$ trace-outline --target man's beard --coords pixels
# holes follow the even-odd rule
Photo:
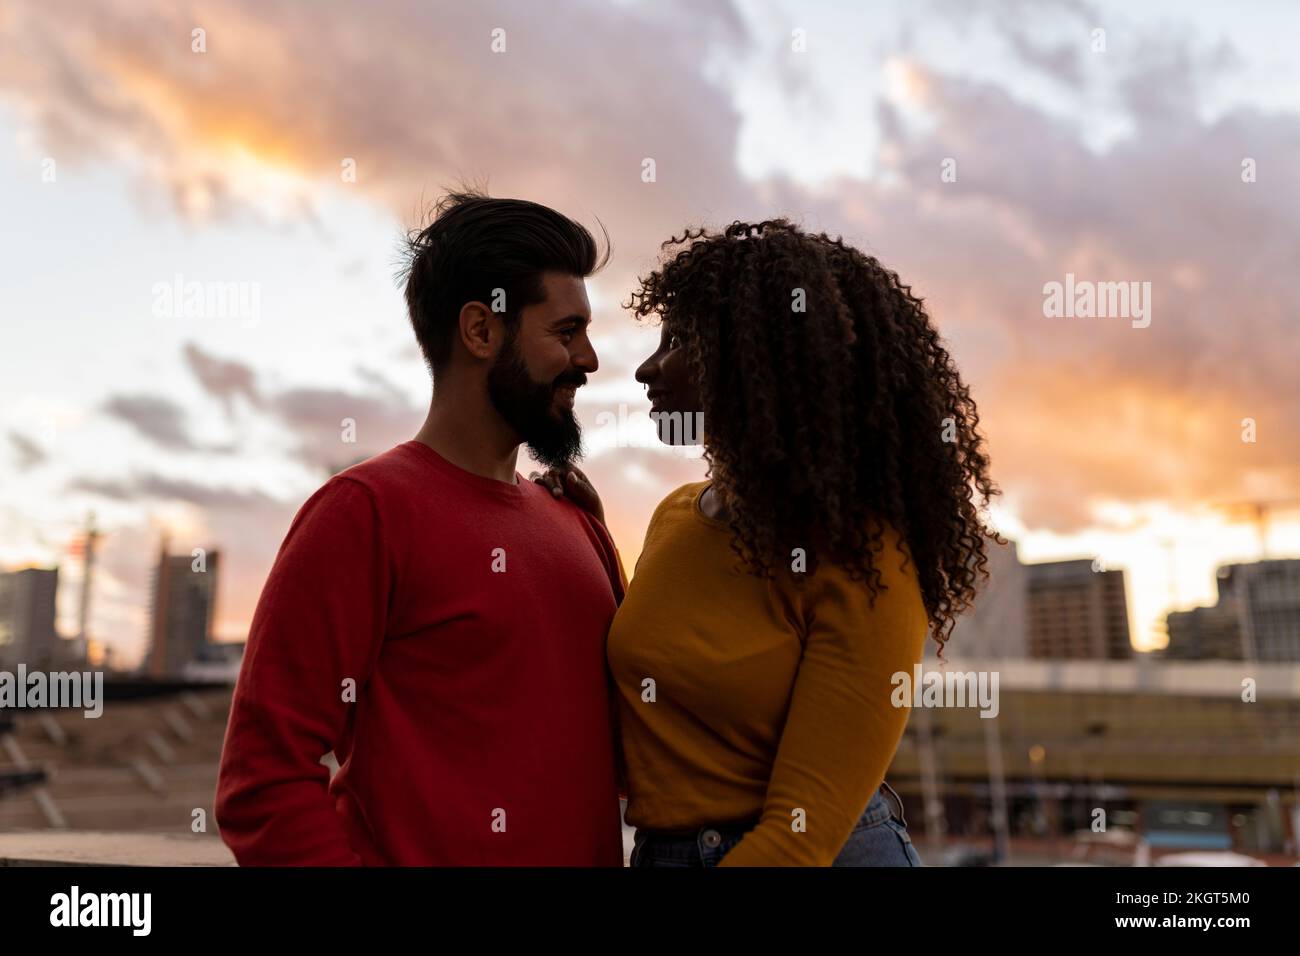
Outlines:
[[[487,381],[490,400],[503,419],[516,430],[534,458],[547,468],[564,469],[581,456],[581,428],[572,410],[566,407],[555,408],[555,390],[564,385],[580,385],[586,382],[582,372],[569,373],[550,383],[537,383],[529,374],[512,332],[489,372]]]

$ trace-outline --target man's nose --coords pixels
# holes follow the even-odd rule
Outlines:
[[[583,346],[573,354],[573,366],[588,373],[592,373],[598,370],[599,366],[598,356],[590,340],[586,340]]]

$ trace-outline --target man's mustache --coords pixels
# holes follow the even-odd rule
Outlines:
[[[571,375],[567,374],[556,379],[553,385],[553,390],[568,386],[581,387],[586,384],[587,376],[583,373],[579,372]]]

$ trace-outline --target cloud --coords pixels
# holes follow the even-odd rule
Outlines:
[[[687,458],[663,446],[611,448],[579,464],[601,496],[605,508],[607,525],[619,549],[629,576],[640,553],[650,515],[668,491],[705,478],[706,464],[701,460]]]
[[[173,450],[193,451],[199,448],[187,435],[184,426],[185,413],[181,406],[165,398],[147,395],[112,396],[105,402],[103,410],[109,415],[127,423],[143,436],[164,449]]]
[[[271,411],[294,437],[296,459],[329,473],[336,472],[360,459],[372,456],[410,438],[420,427],[424,410],[391,393],[378,396],[324,388],[295,388],[276,394],[268,403]]]
[[[256,383],[256,375],[251,367],[238,361],[220,359],[205,352],[193,343],[187,343],[183,350],[184,359],[201,386],[211,395],[221,400],[228,416],[232,411],[232,403],[235,396],[243,395],[252,406],[259,406],[261,402]]]
[[[1300,216],[1300,173],[1290,159],[1300,153],[1300,117],[1236,109],[1207,124],[1190,104],[1132,94],[1126,102],[1137,132],[1101,153],[1088,148],[1071,122],[1018,100],[1004,89],[912,63],[927,89],[931,123],[922,126],[887,102],[877,107],[889,132],[888,176],[869,184],[844,182],[813,202],[810,217],[877,255],[923,295],[979,405],[993,455],[993,472],[1026,526],[1066,533],[1089,526],[1097,502],[1149,497],[1183,509],[1213,498],[1288,493],[1300,485],[1300,430],[1293,427],[1300,402],[1300,339],[1294,332],[1300,297],[1293,224]],[[1043,317],[1043,286],[1069,272],[1084,280],[1151,282],[1153,311],[1151,327],[1136,330],[1128,319],[1051,319]],[[1186,86],[1212,64],[1156,47],[1121,68],[1129,91],[1170,83]],[[795,187],[783,183],[772,195],[777,206],[808,201]],[[1241,180],[1241,158],[1254,157],[1267,175],[1250,184]],[[1241,441],[1245,417],[1261,423],[1258,443]],[[957,182],[940,180],[941,161],[956,159]]]
[[[48,461],[48,456],[41,447],[18,432],[10,431],[8,437],[17,454],[17,467],[19,471],[27,471]]]
[[[737,119],[726,89],[704,72],[712,48],[747,43],[741,20],[729,4],[663,3],[631,6],[584,2],[427,5],[417,0],[390,0],[369,5],[363,17],[352,4],[269,5],[243,0],[187,12],[169,5],[107,0],[67,17],[45,4],[20,2],[0,29],[0,85],[25,106],[42,141],[68,159],[111,156],[136,173],[145,190],[168,195],[179,213],[194,220],[250,215],[270,221],[308,209],[325,188],[358,189],[410,221],[445,185],[460,177],[486,177],[496,195],[528,195],[591,223],[598,215],[637,256],[702,212],[733,213],[753,192],[734,177]],[[190,32],[198,24],[206,31],[207,53],[191,53]],[[356,160],[356,184],[341,183],[341,162]],[[657,162],[657,183],[641,181],[643,159]],[[614,263],[621,288],[636,263]],[[493,30],[504,29],[505,51],[493,53]]]
[[[1296,480],[1297,430],[1277,427],[1299,402],[1293,317],[1300,302],[1291,236],[1300,204],[1300,181],[1290,159],[1300,151],[1300,120],[1238,108],[1208,124],[1197,115],[1201,96],[1241,61],[1225,43],[1197,49],[1189,33],[1130,30],[1110,36],[1104,101],[1127,114],[1135,133],[1100,153],[1086,145],[1077,122],[1089,105],[1081,91],[1076,115],[1051,114],[990,82],[978,82],[920,60],[923,35],[913,28],[908,65],[931,121],[926,127],[887,100],[873,109],[884,138],[884,175],[875,181],[848,179],[812,194],[782,179],[749,184],[734,173],[739,120],[726,88],[704,68],[716,50],[741,50],[753,41],[732,7],[560,5],[558,11],[522,3],[430,8],[412,1],[388,0],[359,18],[342,2],[277,8],[239,1],[195,15],[109,2],[69,20],[38,4],[19,4],[0,32],[0,82],[27,105],[43,137],[75,153],[113,156],[169,190],[187,215],[213,217],[262,208],[265,166],[287,172],[314,192],[333,182],[343,157],[357,160],[357,189],[407,219],[448,180],[483,174],[498,194],[525,194],[610,227],[616,259],[598,282],[621,300],[635,274],[653,263],[660,240],[689,223],[786,212],[857,241],[924,293],[979,401],[1001,484],[1026,504],[1025,522],[1064,532],[1086,525],[1093,500],[1162,488],[1176,503],[1214,487],[1230,495],[1244,479],[1228,426],[1217,429],[1214,455],[1187,447],[1163,410],[1266,422],[1250,473],[1283,483]],[[296,454],[326,471],[409,435],[420,411],[363,366],[374,395],[309,387],[264,399],[251,368],[190,346],[185,358],[203,387],[230,409],[236,396],[265,404],[295,435]],[[1101,13],[1089,3],[1055,3],[1046,14],[1017,0],[954,24],[988,23],[1019,62],[1068,91],[1087,72],[1078,53]],[[1041,314],[1041,286],[1066,274],[1153,283],[1153,327],[1139,331],[1117,322],[1047,320]],[[114,410],[159,444],[190,448],[174,408],[138,399]],[[1045,437],[1080,433],[1081,425],[1131,454],[1121,461]],[[1151,461],[1180,461],[1179,481],[1153,486]],[[196,22],[207,31],[207,53],[191,53],[188,38]],[[941,183],[938,164],[948,156],[958,161],[958,182]],[[1261,164],[1258,183],[1239,181],[1243,156]],[[358,422],[356,449],[339,438],[345,417]],[[814,111],[822,102],[797,83],[790,93]],[[657,182],[641,182],[641,162],[656,159]],[[603,366],[601,376],[630,376],[630,364]],[[506,52],[491,52],[495,27],[505,29]],[[581,58],[566,22],[583,23]]]
[[[259,489],[212,485],[143,471],[124,479],[77,478],[68,483],[67,490],[88,492],[121,502],[146,503],[150,515],[143,521],[107,525],[100,559],[112,580],[97,598],[95,608],[97,621],[137,621],[136,627],[119,636],[118,646],[129,660],[144,652],[147,634],[149,585],[162,537],[167,536],[170,554],[187,554],[197,547],[215,550],[220,554],[216,629],[224,635],[238,637],[252,616],[269,565],[304,497],[295,490],[282,500]],[[188,506],[189,519],[178,522],[167,517],[176,515],[169,505]]]
[[[114,163],[192,222],[307,217],[330,191],[350,190],[407,222],[455,178],[486,176],[495,195],[526,195],[610,230],[615,258],[594,284],[609,303],[623,300],[634,276],[655,262],[660,241],[689,224],[786,214],[845,237],[881,259],[923,296],[978,401],[997,479],[1027,527],[1067,533],[1089,527],[1100,501],[1156,498],[1176,507],[1300,486],[1300,341],[1293,331],[1300,300],[1293,228],[1300,214],[1300,119],[1238,107],[1207,122],[1202,100],[1239,61],[1225,44],[1197,50],[1185,33],[1111,29],[1104,75],[1094,76],[1095,60],[1026,26],[1032,5],[1009,1],[985,17],[1024,76],[1074,107],[1051,113],[1012,88],[962,74],[963,63],[927,61],[924,22],[911,29],[906,70],[916,103],[862,102],[883,137],[880,176],[826,183],[814,193],[780,177],[749,183],[735,172],[741,117],[713,56],[753,43],[730,4],[428,4],[399,0],[368,4],[263,5],[246,0],[196,8],[110,0],[67,16],[55,5],[19,1],[0,23],[0,89],[59,161]],[[289,458],[322,476],[412,436],[424,412],[363,358],[358,391],[323,382],[276,391],[276,377],[189,343],[182,356],[198,382],[232,417],[255,416],[285,430]],[[208,532],[238,555],[240,582],[226,600],[249,606],[304,488],[284,488],[285,502],[252,491],[179,483],[148,472],[128,480],[83,477],[77,487],[124,501],[184,501],[203,512]],[[635,551],[650,511],[670,486],[702,477],[702,466],[652,449],[618,448],[588,461],[625,555]],[[1151,281],[1155,305],[1151,328],[1134,330],[1125,320],[1054,320],[1042,316],[1042,286],[1070,272],[1087,279]],[[105,409],[164,449],[192,450],[184,408],[162,397],[116,395]],[[612,307],[596,326],[611,342],[594,386],[631,378],[620,314]],[[1132,131],[1100,151],[1086,142],[1094,95]],[[826,90],[789,71],[776,85],[809,113],[827,108]],[[1083,3],[1054,5],[1082,46],[1099,11]],[[190,52],[190,29],[207,30],[207,53]],[[1258,421],[1258,443],[1241,442],[1241,419]],[[1258,182],[1241,182],[1240,162],[1257,161]],[[492,28],[506,29],[506,53],[491,52]],[[940,181],[941,161],[957,160],[957,182]],[[339,180],[343,159],[356,160],[356,184]],[[655,159],[656,182],[641,181],[644,159]],[[960,34],[967,5],[947,7]],[[345,418],[356,423],[356,443],[344,441]]]
[[[402,390],[390,379],[377,370],[364,366],[358,366],[356,370],[359,377],[367,383],[386,393],[389,397],[400,401],[404,399],[406,393]]]
[[[130,480],[102,480],[83,477],[69,483],[69,490],[87,491],[120,501],[148,499],[185,502],[206,509],[231,510],[263,510],[267,508],[283,508],[284,502],[257,490],[239,490],[180,479],[170,478],[153,473],[135,474]]]

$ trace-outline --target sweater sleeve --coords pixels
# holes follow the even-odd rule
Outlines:
[[[607,680],[610,720],[613,737],[615,760],[616,785],[620,799],[627,800],[629,795],[629,788],[626,761],[621,742],[621,720],[618,707],[618,689],[611,673]],[[628,582],[620,554],[610,538],[614,553],[620,589],[617,593],[617,600],[621,604],[628,587]]]
[[[720,866],[831,865],[876,790],[880,787],[902,737],[909,714],[908,708],[892,706],[893,674],[910,671],[922,657],[928,621],[912,565],[900,571],[901,552],[887,548],[875,561],[883,584],[871,607],[868,587],[839,568],[823,566],[808,584],[805,602],[806,639],[759,824],[720,860]]]
[[[619,595],[620,604],[623,596],[625,596],[629,584],[621,558],[621,554],[617,549],[616,545],[613,545],[614,551],[614,556],[617,567],[617,573],[621,591]]]
[[[617,604],[621,604],[627,590],[628,582],[618,550],[611,534],[601,522],[575,505],[575,509],[579,510],[588,534],[604,565]]]
[[[384,636],[391,575],[376,505],[370,490],[354,479],[336,476],[320,488],[299,510],[278,553],[257,605],[233,699],[220,764],[215,810],[220,833],[241,865],[361,865],[329,793],[329,769],[320,762],[336,745],[365,689]]]
[[[621,604],[627,594],[628,582],[620,554],[611,534],[599,521],[583,512],[584,519],[598,546],[614,595],[616,604]],[[612,676],[607,674],[608,711],[613,743],[617,793],[620,799],[627,799],[628,789],[626,762],[621,744],[620,719],[618,708],[618,690]]]

